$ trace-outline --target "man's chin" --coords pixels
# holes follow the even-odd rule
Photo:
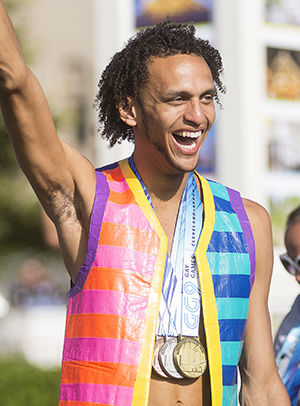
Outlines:
[[[198,161],[195,162],[194,160],[189,162],[180,162],[180,160],[170,160],[172,159],[168,160],[169,164],[176,170],[179,172],[177,173],[189,173],[193,171],[197,168],[198,162]]]
[[[188,159],[181,163],[179,159],[177,163],[176,161],[174,164],[174,166],[176,166],[178,170],[182,171],[180,172],[188,173],[195,170],[196,169],[198,164],[198,159],[196,158],[192,158],[194,159]]]
[[[198,157],[192,156],[194,157],[188,157],[184,158],[180,157],[175,157],[177,156],[171,157],[165,149],[160,145],[156,143],[152,143],[172,168],[176,170],[179,173],[183,174],[184,173],[188,173],[196,169],[196,168],[198,164]]]

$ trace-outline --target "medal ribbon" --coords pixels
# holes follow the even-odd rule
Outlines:
[[[162,296],[160,304],[157,334],[163,336],[177,336],[180,334],[188,336],[198,336],[201,304],[201,297],[198,273],[194,253],[198,243],[202,227],[202,205],[197,185],[193,173],[191,172],[184,190],[180,205],[172,244],[171,259],[167,253],[165,268],[162,291]],[[136,168],[133,160],[133,156],[130,156],[128,163],[138,179],[153,210],[153,205],[149,194]]]
[[[171,259],[177,279],[180,280],[181,296],[181,307],[178,302],[178,299],[173,301],[171,310],[171,314],[175,306],[180,309],[180,317],[178,317],[176,327],[178,332],[185,336],[198,336],[199,323],[200,319],[201,297],[198,273],[194,254],[200,235],[202,227],[202,205],[197,185],[192,172],[188,179],[181,203],[172,246]]]

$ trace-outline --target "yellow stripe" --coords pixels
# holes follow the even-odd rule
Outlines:
[[[221,348],[217,309],[212,278],[206,254],[209,243],[213,232],[215,219],[215,209],[213,196],[207,180],[198,174],[200,180],[203,193],[204,219],[202,233],[197,247],[195,252],[197,265],[198,266],[202,300],[202,306],[207,349],[211,384],[211,401],[212,406],[221,406],[223,394]]]
[[[134,388],[132,406],[147,406],[149,395],[154,343],[163,279],[167,249],[167,238],[149,202],[139,181],[132,171],[127,160],[120,162],[120,166],[128,184],[134,195],[137,202],[154,230],[160,238],[160,245],[150,292],[145,323],[145,329],[142,341],[140,362],[138,366],[137,377]],[[213,284],[210,270],[206,255],[209,242],[214,228],[215,214],[215,210],[213,196],[208,183],[205,178],[197,174],[200,180],[203,193],[204,205],[205,208],[203,228],[198,246],[196,250],[196,257],[199,274],[202,297],[202,301],[205,331],[210,372],[212,406],[222,406],[222,371],[221,350],[217,310]]]
[[[130,188],[134,195],[136,200],[149,222],[151,226],[160,238],[160,245],[150,292],[149,299],[145,321],[145,326],[144,335],[142,340],[140,361],[139,362],[136,381],[134,387],[132,406],[147,406],[149,395],[153,353],[156,330],[162,286],[167,250],[167,238],[149,202],[139,181],[128,164],[128,160],[120,161],[120,167]]]

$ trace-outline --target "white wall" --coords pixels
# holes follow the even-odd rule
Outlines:
[[[132,0],[94,0],[93,4],[94,10],[94,17],[93,21],[95,44],[94,53],[95,51],[95,63],[97,67],[97,74],[95,78],[95,90],[96,88],[102,71],[109,62],[113,55],[123,47],[126,42],[134,33],[134,11],[133,6],[134,4]],[[97,153],[97,166],[102,166],[129,156],[133,150],[133,143],[124,142],[120,145],[116,145],[110,149],[105,141],[101,140],[96,143]]]
[[[223,183],[239,190],[244,196],[265,204],[266,200],[264,182],[265,166],[267,161],[266,154],[264,129],[262,123],[262,106],[264,83],[264,71],[263,46],[261,39],[263,16],[263,2],[259,0],[215,0],[215,14],[216,45],[222,56],[224,64],[224,80],[227,87],[227,92],[224,98],[224,109],[219,112],[217,150],[217,171],[218,177]]]

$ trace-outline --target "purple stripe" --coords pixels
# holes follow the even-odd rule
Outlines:
[[[108,405],[115,405],[130,406],[132,402],[133,392],[133,388],[128,387],[124,387],[112,385],[92,384],[62,384],[61,387],[60,397],[60,401],[77,401],[95,403],[100,403]]]
[[[68,314],[80,314],[84,313],[91,314],[108,314],[119,315],[129,317],[133,315],[143,321],[145,317],[148,299],[140,296],[128,294],[122,292],[101,290],[83,290],[80,296],[80,300],[70,298],[68,309]]]
[[[109,195],[109,189],[106,178],[104,174],[96,170],[96,189],[89,231],[89,236],[87,254],[84,262],[72,287],[69,292],[69,298],[73,296],[83,289],[84,284],[88,275],[94,260],[96,254],[98,243],[104,212]]]
[[[246,212],[239,192],[229,188],[225,188],[227,189],[231,204],[235,211],[237,215],[243,231],[247,246],[250,259],[250,284],[252,288],[254,282],[256,261],[255,258],[255,244],[253,235],[249,219]]]
[[[131,365],[138,365],[140,350],[140,343],[128,340],[123,340],[108,338],[66,338],[65,343],[65,347],[63,357],[63,361],[81,361],[98,362],[121,363]]]

